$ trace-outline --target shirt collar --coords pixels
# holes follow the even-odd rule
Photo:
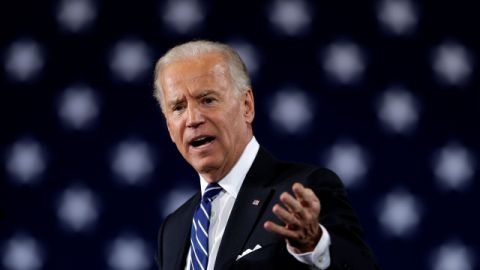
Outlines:
[[[260,146],[254,136],[252,138],[245,148],[239,159],[234,166],[226,176],[218,181],[218,183],[228,194],[232,196],[236,199],[241,186],[257,154]],[[200,179],[201,190],[202,196],[208,184],[208,183],[201,175],[199,175]]]

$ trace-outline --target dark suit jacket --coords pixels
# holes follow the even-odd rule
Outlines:
[[[360,269],[364,270],[377,269],[373,257],[361,238],[362,230],[352,208],[348,203],[342,183],[334,173],[326,169],[322,169],[312,166],[277,161],[261,147],[245,179],[235,202],[224,232],[215,264],[215,270],[238,269],[310,269],[307,265],[297,261],[286,249],[285,239],[268,232],[262,227],[265,221],[270,220],[281,223],[272,212],[273,205],[278,202],[280,194],[284,191],[291,191],[291,187],[294,182],[300,182],[312,189],[320,199],[321,207],[320,222],[327,230],[331,237],[330,255],[331,259],[330,269]],[[188,252],[191,222],[194,211],[198,204],[201,196],[199,192],[164,220],[159,232],[156,259],[160,269],[167,270],[183,270]],[[247,249],[252,249],[258,244],[263,247],[237,260],[237,256]],[[255,200],[259,200],[258,206],[251,203]]]

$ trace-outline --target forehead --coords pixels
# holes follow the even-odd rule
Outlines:
[[[191,58],[179,60],[172,63],[165,67],[161,75],[161,82],[164,89],[169,90],[177,88],[183,85],[188,85],[194,83],[212,83],[223,80],[229,77],[228,68],[225,59],[220,53],[210,53]]]

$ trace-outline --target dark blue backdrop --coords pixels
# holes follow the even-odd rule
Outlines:
[[[171,46],[193,39],[210,39],[226,42],[237,48],[246,62],[252,77],[257,112],[254,124],[256,139],[279,158],[328,166],[340,175],[348,189],[351,201],[364,226],[366,238],[383,269],[479,269],[478,173],[480,100],[478,62],[480,43],[478,32],[479,18],[473,1],[308,1],[294,0],[248,1],[101,1],[75,0],[41,1],[16,0],[3,3],[1,8],[0,155],[0,269],[24,270],[45,269],[117,269],[126,270],[155,269],[153,257],[157,229],[164,217],[198,188],[197,175],[183,160],[170,140],[159,107],[152,96],[153,63]]]

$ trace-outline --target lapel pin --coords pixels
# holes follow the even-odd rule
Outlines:
[[[252,201],[252,205],[258,206],[260,202],[260,201],[256,199]]]

